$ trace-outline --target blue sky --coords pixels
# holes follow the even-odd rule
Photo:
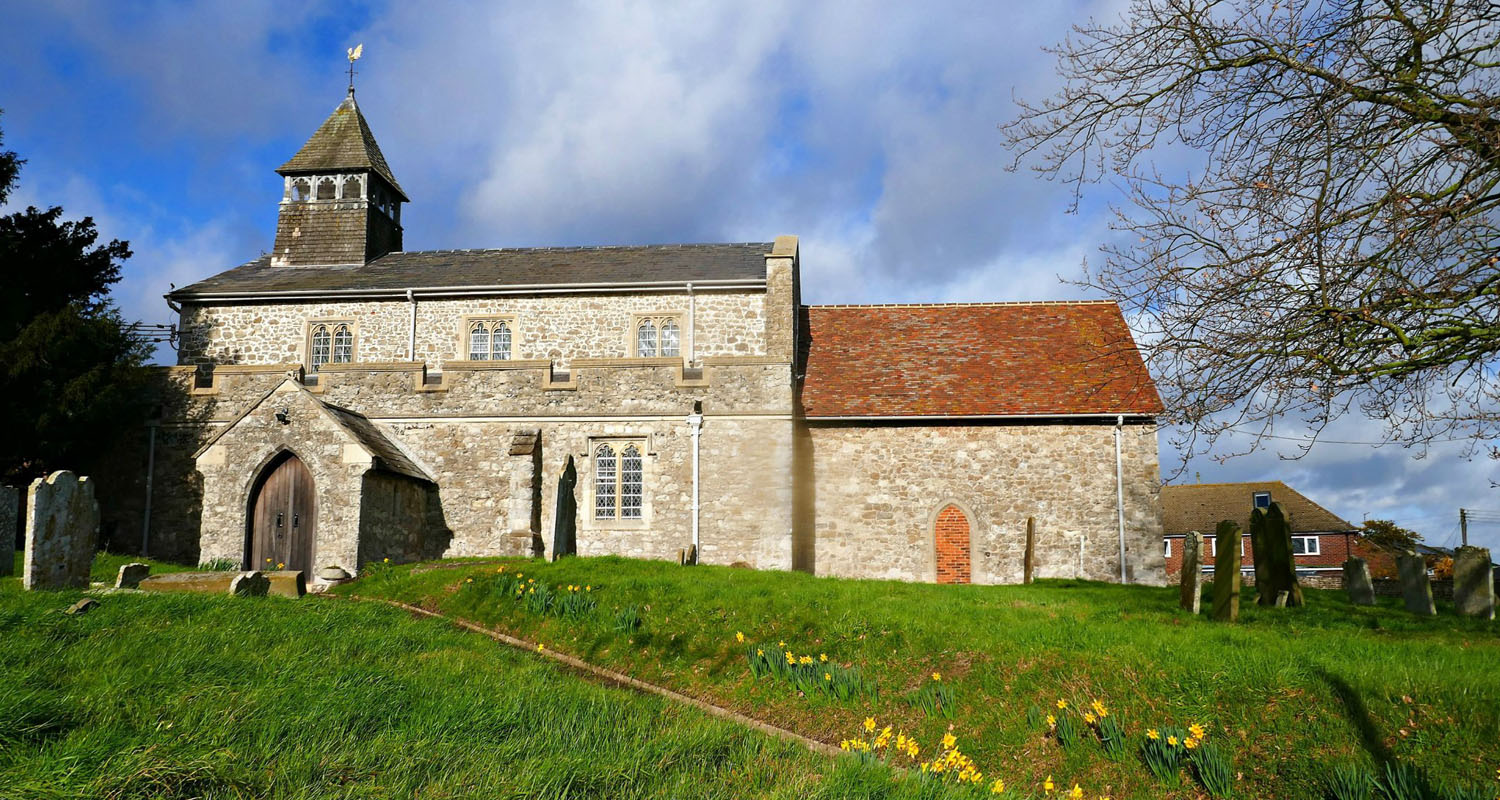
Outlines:
[[[1077,215],[1067,214],[1068,192],[1009,164],[997,126],[1014,113],[1013,96],[1039,97],[1055,87],[1053,63],[1040,47],[1060,40],[1076,18],[1118,15],[1122,2],[858,4],[763,1],[752,4],[620,2],[523,4],[238,2],[0,2],[0,106],[6,146],[28,160],[12,205],[62,205],[70,216],[92,215],[106,235],[130,240],[135,253],[115,294],[126,314],[150,322],[171,321],[161,293],[257,256],[270,245],[281,184],[275,172],[343,97],[346,46],[366,44],[357,79],[359,101],[411,203],[403,212],[407,249],[703,241],[765,241],[785,232],[801,236],[805,299],[813,303],[1055,299],[1088,296],[1068,282],[1110,237],[1106,206],[1124,200],[1111,186],[1093,187]],[[1420,460],[1401,448],[1329,443],[1294,461],[1294,441],[1274,440],[1284,447],[1221,463],[1209,456],[1190,461],[1180,481],[1285,480],[1347,518],[1396,517],[1441,544],[1454,538],[1459,506],[1500,510],[1496,466],[1484,457],[1466,460],[1458,443],[1441,444]],[[1379,426],[1350,418],[1331,427],[1328,438],[1358,443],[1379,439]],[[1500,547],[1500,527],[1474,526],[1473,539]],[[1164,474],[1181,462],[1162,435]],[[1278,435],[1302,435],[1289,424]]]

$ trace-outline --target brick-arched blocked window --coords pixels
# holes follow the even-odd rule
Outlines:
[[[955,504],[948,504],[939,510],[934,521],[935,556],[936,566],[936,582],[942,584],[966,584],[971,582],[971,526],[967,514]]]

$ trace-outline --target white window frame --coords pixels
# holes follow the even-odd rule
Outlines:
[[[596,438],[590,441],[589,492],[588,500],[590,511],[586,518],[596,527],[639,527],[644,525],[649,515],[649,494],[647,490],[650,482],[649,458],[650,452],[647,439],[642,437]],[[626,453],[632,448],[636,451],[639,465],[639,475],[634,484],[637,490],[633,517],[628,513],[633,509],[628,503],[631,485],[627,473]],[[603,474],[601,468],[606,464],[611,464],[608,476],[610,490],[607,494],[610,499],[607,511],[600,503],[606,493],[601,491]],[[611,461],[605,460],[608,453]]]
[[[460,334],[460,343],[462,359],[472,361],[505,361],[514,359],[517,339],[516,325],[513,317],[505,316],[470,316],[464,318]],[[484,358],[475,358],[472,342],[472,335],[475,329],[482,326],[488,335],[487,347]],[[503,326],[507,334],[506,347],[503,351],[496,350],[496,332]]]
[[[1252,508],[1269,509],[1272,502],[1271,493],[1268,491],[1258,491],[1253,493],[1252,500]],[[1260,498],[1265,498],[1265,505],[1260,505]]]
[[[308,372],[317,373],[324,364],[352,363],[357,360],[358,328],[354,319],[335,319],[314,319],[307,322],[305,342],[305,364]],[[320,354],[317,342],[320,332],[327,337],[326,349]],[[343,337],[347,337],[344,343],[340,344],[341,332]]]
[[[1170,558],[1172,553],[1172,549],[1171,544],[1172,540],[1169,538],[1164,538],[1164,558]]]
[[[1205,536],[1205,541],[1210,543],[1210,556],[1217,559],[1217,536]],[[1244,543],[1246,539],[1245,535],[1241,533],[1240,538],[1240,554],[1243,558],[1245,554],[1245,547]]]
[[[631,356],[641,358],[652,357],[681,358],[684,351],[683,345],[685,336],[681,313],[673,312],[656,313],[635,315],[629,334]],[[663,333],[669,324],[676,332],[674,353],[664,353],[666,339]],[[651,341],[652,350],[649,354],[643,353],[641,331],[647,325],[652,326]]]
[[[1293,556],[1316,556],[1321,555],[1320,546],[1320,537],[1316,535],[1293,535],[1291,538],[1293,542]],[[1304,547],[1304,552],[1299,553],[1295,551],[1295,545],[1297,540],[1302,540]],[[1311,549],[1307,549],[1307,544],[1311,542]]]

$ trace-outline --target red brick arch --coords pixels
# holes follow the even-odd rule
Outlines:
[[[936,564],[936,582],[942,584],[966,584],[971,582],[970,523],[964,511],[954,504],[948,504],[938,512],[934,524]]]

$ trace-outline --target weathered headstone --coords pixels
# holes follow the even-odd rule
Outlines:
[[[130,563],[122,565],[119,569],[115,585],[115,589],[137,589],[141,581],[150,575],[150,565],[142,563]]]
[[[1421,615],[1430,616],[1436,613],[1425,560],[1415,553],[1408,551],[1397,556],[1398,575],[1406,608],[1410,612]]]
[[[1375,596],[1373,584],[1366,559],[1351,557],[1343,563],[1343,584],[1351,602],[1356,605],[1369,606],[1375,605]]]
[[[1254,509],[1251,516],[1252,546],[1255,552],[1258,604],[1281,607],[1304,605],[1304,597],[1296,573],[1295,560],[1291,544],[1291,527],[1281,503],[1274,503],[1266,510]],[[1280,596],[1284,591],[1288,597],[1283,601]]]
[[[566,555],[576,555],[577,504],[575,494],[575,489],[577,482],[577,473],[573,458],[570,453],[558,481],[555,511],[552,561]]]
[[[18,532],[19,512],[19,489],[8,486],[0,486],[0,577],[12,575],[14,570],[14,549]]]
[[[1489,549],[1463,545],[1455,551],[1453,569],[1454,602],[1459,614],[1487,619],[1495,619],[1495,595],[1493,569]]]
[[[1197,615],[1200,611],[1203,579],[1202,570],[1203,535],[1197,531],[1191,531],[1184,537],[1180,582],[1180,607]]]
[[[1027,517],[1026,534],[1023,565],[1023,584],[1029,584],[1033,582],[1035,562],[1035,517]]]
[[[228,589],[229,593],[238,596],[266,596],[271,586],[271,580],[265,575],[258,571],[251,571],[238,574],[231,581]]]
[[[83,598],[72,605],[63,612],[68,615],[78,615],[85,614],[100,606],[100,602],[92,598]]]
[[[28,491],[24,570],[23,583],[27,590],[74,588],[87,588],[99,524],[99,510],[94,495],[93,483],[87,476],[79,476],[70,471],[59,471],[34,481]]]
[[[301,571],[287,570],[263,572],[263,574],[269,582],[268,594],[296,598],[300,598],[307,593],[305,574]]]
[[[1272,548],[1267,540],[1266,518],[1264,510],[1256,508],[1251,511],[1249,531],[1251,554],[1254,566],[1255,584],[1258,605],[1271,605],[1274,595],[1274,587],[1275,581],[1272,574]],[[1224,542],[1220,541],[1217,546],[1224,547]]]
[[[1227,520],[1219,523],[1216,530],[1217,553],[1213,586],[1213,620],[1233,622],[1238,620],[1241,583],[1240,568],[1241,560],[1239,543],[1242,536],[1238,524]],[[1226,542],[1230,542],[1232,546],[1222,546]]]

